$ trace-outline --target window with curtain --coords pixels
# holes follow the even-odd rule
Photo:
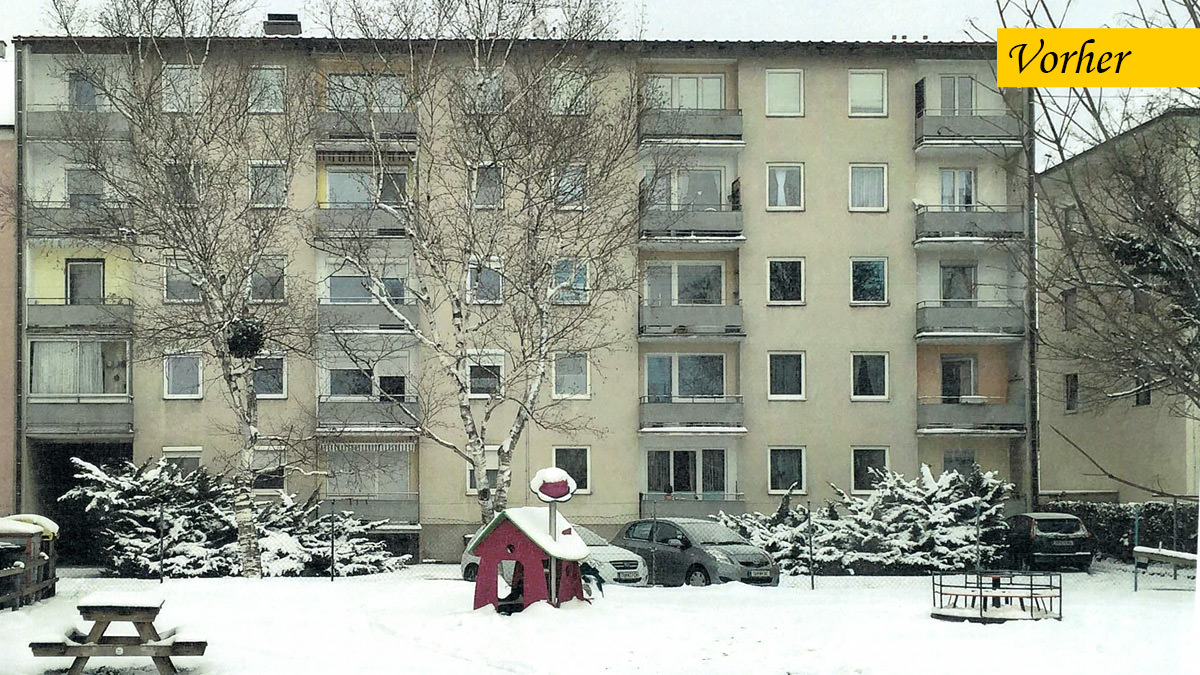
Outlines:
[[[977,286],[976,282],[977,270],[976,265],[941,265],[941,287],[943,304],[954,306],[960,306],[973,305],[977,297]]]
[[[797,209],[803,209],[803,164],[770,164],[768,168],[768,210]]]
[[[853,383],[852,398],[870,398],[879,399],[886,398],[888,394],[887,383],[887,354],[852,354]]]
[[[68,82],[69,109],[73,111],[94,112],[98,109],[98,103],[97,88],[94,82],[86,73],[78,72],[70,72]]]
[[[724,493],[726,489],[725,449],[702,449],[701,454],[701,490],[706,493]]]
[[[871,211],[882,211],[887,209],[886,186],[887,169],[885,165],[850,165],[850,210]]]
[[[723,75],[677,74],[653,74],[647,77],[646,95],[648,105],[653,108],[693,110],[697,109],[718,110],[724,107]]]
[[[327,195],[326,208],[356,208],[370,203],[373,190],[374,178],[373,170],[366,166],[339,166],[326,169],[326,191]]]
[[[684,209],[696,210],[719,209],[723,203],[721,186],[722,180],[722,171],[718,169],[682,169],[677,172],[677,183],[679,193],[677,203]]]
[[[948,169],[942,168],[940,172],[941,192],[941,205],[944,210],[955,211],[970,211],[975,203],[975,171],[971,169]]]
[[[128,394],[127,349],[125,342],[111,341],[34,340],[30,344],[30,394],[35,395],[71,395]]]
[[[775,447],[769,449],[769,490],[773,492],[780,492],[788,490],[793,484],[797,484],[797,490],[803,493],[806,489],[804,470],[804,447]]]

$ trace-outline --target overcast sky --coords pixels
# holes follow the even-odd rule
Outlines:
[[[774,40],[890,40],[893,35],[908,35],[908,39],[953,40],[978,39],[974,33],[968,33],[970,19],[988,28],[992,39],[997,21],[994,0],[616,0],[625,9],[621,22],[625,37],[634,37],[638,26],[644,26],[642,36],[649,39]],[[10,43],[13,35],[54,34],[45,12],[51,0],[0,0],[0,39]],[[1075,3],[1068,24],[1079,28],[1118,24],[1117,13],[1131,9],[1135,0],[1090,0]],[[10,46],[6,59],[0,62],[0,125],[13,123],[13,54]],[[302,21],[307,0],[258,0],[259,12],[300,12]],[[98,0],[81,0],[85,4],[93,4]]]

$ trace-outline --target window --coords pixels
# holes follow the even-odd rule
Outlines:
[[[1065,289],[1060,295],[1063,318],[1062,330],[1069,331],[1075,330],[1078,319],[1077,296],[1077,289]]]
[[[468,270],[467,281],[469,301],[476,304],[500,304],[503,299],[502,261],[498,258],[493,257],[485,261],[476,260],[471,262]]]
[[[779,352],[769,354],[769,385],[768,398],[772,400],[804,400],[805,396],[804,383],[804,352],[792,352],[786,353]]]
[[[677,262],[679,263],[651,264],[646,265],[645,296],[644,302],[648,306],[699,305],[723,305],[723,291],[724,269],[722,264],[702,262],[691,263]]]
[[[30,393],[35,396],[128,394],[128,347],[125,341],[49,340],[31,340],[30,345]]]
[[[720,168],[704,168],[692,167],[686,169],[664,170],[646,169],[644,180],[648,185],[647,192],[648,208],[655,210],[689,210],[712,211],[721,210],[725,203],[723,187],[724,181],[724,170]]]
[[[162,79],[162,98],[161,107],[163,112],[176,113],[190,113],[196,110],[201,99],[199,71],[199,67],[184,65],[166,65],[163,70]]]
[[[1150,405],[1152,401],[1151,389],[1146,378],[1140,376],[1136,381],[1138,388],[1135,392],[1134,397],[1133,406],[1137,407]]]
[[[69,206],[73,209],[84,209],[101,207],[103,199],[103,182],[99,174],[94,170],[83,168],[66,169],[66,185]]]
[[[381,177],[379,201],[384,204],[393,205],[400,205],[407,202],[407,171],[390,169],[383,172]]]
[[[556,289],[553,298],[555,304],[584,304],[588,302],[587,274],[588,268],[585,262],[574,259],[560,259],[555,263],[553,284]]]
[[[803,164],[767,164],[768,197],[767,210],[803,210],[804,206],[803,197]]]
[[[499,70],[470,71],[465,75],[464,80],[468,87],[465,98],[468,112],[478,114],[497,114],[503,110],[502,74]]]
[[[670,402],[677,398],[688,399],[711,399],[724,397],[724,356],[720,354],[652,354],[646,356],[646,394],[648,402]]]
[[[646,95],[648,107],[663,109],[694,109],[717,110],[724,108],[723,76],[715,74],[706,75],[688,74],[652,74],[647,77]]]
[[[554,466],[563,470],[576,482],[577,492],[587,494],[591,493],[589,480],[590,472],[590,464],[589,447],[561,447],[554,449]]]
[[[887,116],[887,70],[849,70],[849,116],[854,117],[882,117]]]
[[[286,380],[286,365],[284,355],[270,355],[261,357],[255,358],[255,370],[253,374],[253,381],[256,397],[260,399],[283,399],[287,397]]]
[[[648,541],[650,538],[651,530],[654,524],[653,521],[635,523],[626,531],[625,538],[629,539],[642,540]]]
[[[103,304],[105,296],[104,286],[105,272],[104,260],[68,259],[65,263],[66,270],[67,304],[73,305],[88,304]]]
[[[284,464],[285,462],[285,453],[283,448],[275,447],[256,447],[253,452],[252,465],[254,476],[252,487],[256,490],[286,490],[286,485]]]
[[[469,396],[473,398],[486,398],[500,395],[503,388],[503,363],[504,357],[502,353],[480,353],[471,357],[471,361],[468,365],[468,376]]]
[[[1064,375],[1064,406],[1065,412],[1074,412],[1078,410],[1079,404],[1079,375],[1074,373]]]
[[[551,85],[550,108],[553,115],[581,115],[586,113],[588,103],[586,74],[578,71],[564,70],[556,70],[551,77]]]
[[[974,79],[968,75],[942,75],[940,79],[941,115],[974,115]]]
[[[977,295],[977,266],[973,264],[941,264],[941,291],[943,304],[947,306],[974,306]]]
[[[969,448],[946,449],[943,454],[943,473],[955,472],[964,477],[968,476],[972,473],[976,463],[974,450]]]
[[[381,375],[377,376],[379,392],[381,400],[400,401],[406,400],[407,394],[407,377],[403,375]]]
[[[330,398],[368,398],[372,396],[372,371],[352,367],[350,368],[329,368],[328,373],[328,390]]]
[[[850,193],[849,210],[854,211],[871,211],[875,212],[886,211],[888,207],[887,196],[887,164],[851,164],[850,169]]]
[[[329,277],[327,281],[329,302],[333,304],[368,304],[377,302],[370,290],[371,281],[369,277],[337,274]],[[403,304],[405,300],[405,280],[397,277],[379,279],[388,298],[393,304]]]
[[[167,463],[174,466],[184,475],[192,473],[200,468],[201,464],[202,448],[198,446],[164,446],[162,450],[163,456]]]
[[[411,442],[354,443],[331,443],[322,445],[326,455],[329,474],[326,484],[327,498],[378,499],[413,498],[411,465],[416,443]]]
[[[768,304],[804,304],[804,258],[795,259],[768,259],[769,291]]]
[[[359,74],[332,74],[326,77],[327,97],[327,108],[331,111],[346,113],[351,112],[401,112],[407,110],[408,102],[404,77],[395,75]]]
[[[554,171],[554,200],[557,207],[564,210],[583,209],[586,196],[587,169],[585,165],[571,165]]]
[[[259,66],[249,68],[249,96],[248,105],[250,113],[282,113],[284,109],[285,68],[281,66]]]
[[[852,258],[852,293],[851,304],[879,305],[887,303],[887,258]]]
[[[187,264],[184,259],[176,257],[168,257],[164,267],[164,302],[173,303],[199,302],[201,298],[201,288],[194,280],[187,270]]]
[[[252,273],[250,281],[250,300],[257,302],[283,302],[285,298],[285,275],[286,259],[282,256],[263,256],[260,260],[257,269]]]
[[[798,492],[802,493],[806,492],[805,475],[805,447],[771,447],[769,451],[769,493],[785,493],[794,483]]]
[[[952,169],[942,168],[940,173],[941,199],[940,203],[945,211],[970,211],[975,203],[975,169]]]
[[[163,399],[203,399],[202,388],[202,359],[199,353],[170,354],[164,357],[164,388]]]
[[[484,164],[475,168],[472,174],[472,186],[473,204],[475,208],[498,208],[502,206],[503,188],[502,171],[500,166],[493,164]]]
[[[194,206],[198,203],[201,182],[200,167],[195,164],[173,164],[166,167],[167,172],[166,181],[169,197],[174,204],[185,207]]]
[[[881,447],[856,447],[851,449],[853,454],[853,479],[852,492],[865,492],[872,491],[880,480],[879,474],[887,469],[887,448]]]
[[[887,362],[888,358],[886,353],[854,353],[852,357],[852,399],[863,400],[884,400],[889,396],[888,385]]]
[[[493,445],[487,445],[485,448],[485,456],[486,476],[489,486],[495,487],[498,474],[498,466],[499,462],[498,455],[499,446]],[[467,494],[475,494],[478,489],[475,473],[475,469],[472,465],[467,471]]]
[[[70,111],[95,112],[98,108],[98,102],[97,89],[94,82],[87,74],[79,72],[71,72],[68,77],[68,102]]]
[[[766,84],[766,116],[800,116],[804,115],[803,96],[803,70],[767,70],[765,78]]]
[[[553,363],[554,386],[553,395],[557,398],[590,398],[589,379],[589,365],[587,353],[573,353],[563,352],[555,355]]]
[[[976,359],[974,355],[966,354],[942,354],[940,358],[941,374],[941,403],[946,404],[960,404],[963,396],[975,396],[977,389],[977,374]]]
[[[283,164],[272,162],[251,162],[249,169],[249,197],[251,206],[256,208],[275,207],[283,206],[286,198],[286,172]]]
[[[725,449],[652,450],[647,452],[647,491],[654,493],[706,493],[723,494],[726,489]]]

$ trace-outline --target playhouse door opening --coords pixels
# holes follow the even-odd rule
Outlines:
[[[497,586],[498,609],[503,613],[522,612],[524,597],[524,574],[522,562],[516,561],[502,561],[498,567],[496,578]]]

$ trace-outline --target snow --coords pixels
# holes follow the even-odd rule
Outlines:
[[[1194,565],[1197,561],[1197,554],[1193,553],[1183,552],[1160,548],[1155,548],[1139,546],[1135,546],[1133,550],[1135,556],[1140,553],[1157,555],[1165,558],[1168,557],[1177,559],[1181,562],[1190,562]]]
[[[549,509],[545,507],[520,507],[507,509],[496,515],[489,524],[478,532],[468,545],[467,550],[473,553],[475,546],[504,520],[509,520],[536,544],[550,555],[563,560],[574,561],[584,560],[591,552],[586,544],[560,512],[556,513],[557,537],[552,537],[548,529],[549,521]]]
[[[29,536],[30,535],[41,535],[44,529],[38,525],[6,518],[0,518],[0,536],[11,535]]]
[[[577,488],[576,481],[563,469],[556,467],[549,467],[538,470],[530,481],[530,490],[543,502],[566,502],[572,497]]]
[[[15,514],[1,519],[0,520],[12,520],[22,522],[39,526],[44,533],[55,537],[59,531],[59,525],[45,516],[34,514]]]
[[[126,592],[111,590],[93,592],[78,600],[78,606],[107,607],[124,606],[142,608],[157,608],[163,606],[165,599],[161,592],[149,591],[138,591]]]
[[[423,565],[393,573],[335,580],[311,578],[166,580],[61,579],[58,596],[15,611],[0,611],[0,670],[7,675],[33,675],[69,666],[69,658],[32,658],[27,642],[80,621],[76,606],[81,597],[94,591],[161,590],[166,600],[156,626],[186,625],[189,638],[208,641],[206,656],[176,658],[175,665],[191,675],[247,673],[375,673],[392,671],[487,674],[545,671],[548,645],[565,660],[560,669],[572,673],[723,673],[736,672],[889,675],[894,673],[1010,675],[1014,673],[1195,673],[1194,593],[1160,588],[1195,588],[1164,575],[1143,576],[1140,592],[1133,593],[1130,566],[1098,565],[1100,572],[1064,574],[1063,621],[1021,621],[990,625],[941,621],[931,618],[930,582],[927,577],[821,577],[812,591],[806,578],[789,578],[778,588],[731,584],[701,588],[630,588],[611,584],[590,606],[574,601],[557,610],[542,603],[507,618],[489,608],[471,611],[474,585],[460,580],[422,578],[458,575],[457,565]],[[85,672],[155,673],[149,658],[93,658]]]

